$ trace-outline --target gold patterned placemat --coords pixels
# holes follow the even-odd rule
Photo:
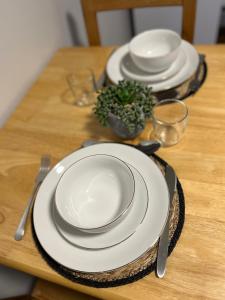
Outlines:
[[[105,272],[89,273],[81,272],[69,269],[59,264],[47,254],[40,244],[36,235],[34,227],[32,224],[33,230],[33,236],[39,251],[47,263],[56,271],[63,276],[73,281],[90,286],[101,287],[111,287],[129,283],[137,280],[145,276],[154,270],[157,256],[157,252],[158,242],[150,248],[137,259],[129,264],[113,270]],[[169,246],[169,254],[171,253],[176,244],[177,240],[178,240],[182,230],[184,221],[184,197],[181,185],[178,179],[177,184],[177,189],[174,195],[171,208],[171,216],[169,230],[170,245]],[[166,162],[154,154],[152,157],[163,173],[165,168]]]

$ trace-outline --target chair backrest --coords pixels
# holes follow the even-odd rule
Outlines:
[[[129,9],[145,7],[175,6],[182,6],[183,8],[182,34],[182,38],[190,42],[194,42],[193,41],[195,22],[196,0],[82,0],[83,13],[85,20],[89,43],[92,46],[96,45],[100,45],[100,39],[97,20],[97,12],[103,11],[123,9]]]

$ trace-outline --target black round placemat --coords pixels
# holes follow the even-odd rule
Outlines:
[[[156,269],[156,261],[143,270],[142,270],[134,275],[127,276],[126,278],[122,278],[110,281],[104,281],[98,282],[100,281],[79,277],[81,276],[74,276],[74,270],[65,267],[61,265],[48,255],[41,245],[36,235],[34,226],[33,221],[32,217],[32,232],[35,243],[40,253],[49,266],[57,272],[66,278],[72,281],[89,286],[99,288],[105,288],[118,286],[123,285],[134,282],[144,277]],[[185,217],[185,205],[184,196],[181,184],[179,180],[177,180],[177,189],[179,205],[179,216],[177,226],[174,232],[170,242],[168,252],[168,256],[170,255],[175,247],[178,240],[182,231],[183,226]],[[152,157],[165,167],[167,163],[159,157],[153,153]]]
[[[206,79],[207,75],[208,69],[204,54],[199,54],[199,65],[196,71],[193,76],[181,84],[175,87],[163,91],[157,92],[154,93],[158,101],[164,100],[166,99],[173,98],[181,100],[184,100],[189,97],[194,95],[202,86]]]

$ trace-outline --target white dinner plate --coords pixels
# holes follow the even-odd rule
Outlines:
[[[91,146],[81,149],[69,155],[60,161],[47,175],[38,192],[34,207],[33,214],[34,227],[38,240],[45,251],[58,263],[68,268],[82,272],[103,272],[119,268],[136,260],[151,247],[156,243],[165,225],[167,219],[169,208],[169,197],[168,188],[165,179],[157,165],[146,155],[130,146],[111,143],[104,143]],[[151,204],[142,223],[131,237],[116,246],[97,250],[80,248],[68,243],[61,235],[56,228],[52,216],[52,211],[51,206],[54,195],[56,185],[65,170],[76,161],[86,156],[94,154],[106,154],[113,155],[136,168],[145,180]]]
[[[168,69],[162,72],[155,74],[144,71],[138,68],[133,61],[129,53],[129,52],[124,56],[123,57],[121,61],[121,70],[124,75],[129,79],[139,81],[153,83],[151,82],[156,82],[165,80],[171,77],[177,73],[182,67],[184,64],[186,59],[186,55],[182,47],[181,46],[178,56]]]
[[[94,249],[98,249],[110,247],[120,243],[128,238],[136,231],[138,227],[143,221],[147,211],[149,201],[147,188],[144,180],[141,175],[134,167],[130,166],[132,172],[134,176],[135,182],[135,193],[132,207],[129,212],[127,216],[123,219],[121,223],[114,228],[106,232],[99,234],[95,234],[85,233],[77,230],[62,220],[53,204],[53,217],[57,228],[64,238],[68,241],[75,245],[85,248]]]
[[[179,85],[190,78],[198,68],[199,60],[199,56],[195,48],[191,44],[186,41],[182,40],[181,47],[184,52],[186,56],[186,60],[184,64],[181,68],[175,75],[171,77],[166,80],[149,84],[148,86],[152,87],[153,92],[156,92],[166,90],[175,87]],[[122,73],[121,68],[121,61],[125,55],[129,52],[128,44],[126,44],[113,53],[109,59],[107,63],[106,71],[109,78],[114,84],[118,84],[119,81],[126,79]]]

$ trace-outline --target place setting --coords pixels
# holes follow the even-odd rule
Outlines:
[[[137,35],[128,43],[114,49],[108,59],[104,70],[98,78],[96,78],[94,70],[90,68],[78,72],[78,74],[72,73],[67,74],[66,81],[68,88],[61,96],[63,102],[80,107],[93,105],[96,101],[97,94],[104,88],[113,84],[117,85],[124,80],[137,82],[151,88],[153,95],[155,95],[158,101],[164,100],[170,98],[175,98],[179,100],[183,100],[197,92],[203,84],[207,76],[207,65],[204,54],[198,53],[193,45],[179,36],[176,32],[166,29],[155,29],[153,30],[148,30]]]
[[[184,99],[193,94],[199,89],[204,82],[207,75],[207,67],[204,55],[197,52],[193,45],[182,39],[175,31],[164,29],[147,30],[136,36],[128,43],[114,50],[108,60],[106,68],[106,72],[109,82],[116,84],[122,80],[134,80],[143,83],[152,88],[153,93],[157,96],[158,100],[162,100],[169,97],[170,98]]]
[[[171,194],[166,176],[168,164],[154,154],[150,157],[143,152],[128,145],[115,143],[100,143],[94,145],[83,147],[64,158],[51,169],[41,185],[37,194],[33,210],[32,224],[34,240],[42,256],[53,269],[70,280],[95,287],[110,287],[128,283],[138,280],[156,269],[158,242],[169,219],[168,241],[170,240],[168,255],[172,252],[180,235],[184,220],[184,198],[181,185],[178,179],[174,180]]]

